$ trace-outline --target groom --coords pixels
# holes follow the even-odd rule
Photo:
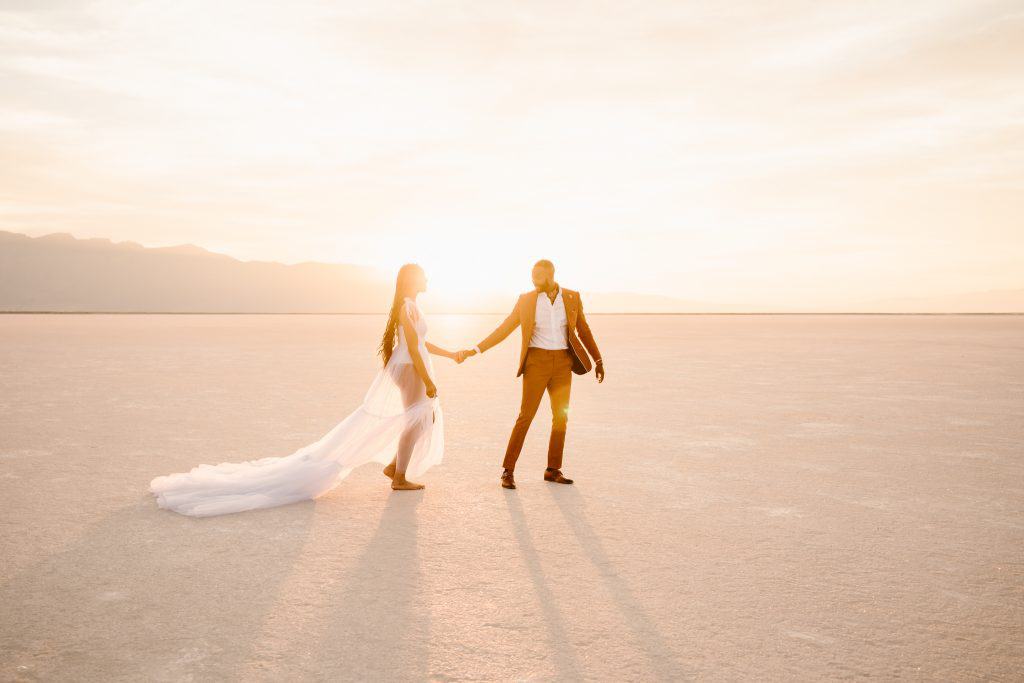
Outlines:
[[[504,340],[518,325],[523,333],[517,376],[523,376],[521,408],[511,434],[504,458],[501,486],[515,490],[514,469],[527,433],[545,391],[549,394],[553,418],[548,450],[548,461],[544,476],[546,481],[564,484],[574,483],[560,473],[567,424],[572,373],[587,374],[591,368],[590,354],[594,359],[597,382],[603,382],[605,374],[601,355],[585,317],[578,292],[562,288],[554,279],[554,264],[547,260],[540,260],[532,268],[532,279],[535,289],[520,296],[512,312],[498,328],[472,349],[459,352],[462,358],[484,352]]]

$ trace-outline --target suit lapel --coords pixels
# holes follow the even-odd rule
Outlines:
[[[566,314],[566,318],[570,329],[573,329],[575,325],[576,313],[576,300],[572,293],[563,288],[561,292],[562,294],[562,299]]]
[[[527,340],[531,337],[535,322],[536,305],[539,293],[535,290],[526,295],[524,302],[525,310],[521,312],[523,322],[522,327]]]

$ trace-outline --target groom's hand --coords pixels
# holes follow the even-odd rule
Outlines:
[[[604,368],[603,361],[597,361],[595,368],[595,372],[598,383],[603,383],[605,376],[605,372]]]
[[[456,352],[456,356],[455,358],[456,362],[460,364],[467,358],[473,356],[476,352],[470,349],[464,349]]]

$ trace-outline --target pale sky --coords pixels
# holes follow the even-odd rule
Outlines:
[[[59,232],[160,245],[193,243],[244,259],[348,262],[392,269],[404,261],[419,261],[440,288],[525,289],[533,260],[554,259],[563,283],[586,290],[649,292],[712,302],[801,306],[1024,287],[1024,2],[970,0],[795,2],[400,2],[204,1],[0,2],[0,229],[36,235]]]

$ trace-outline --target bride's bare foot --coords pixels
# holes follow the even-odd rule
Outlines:
[[[394,479],[396,468],[394,461],[386,466],[383,470],[383,474],[389,478]]]
[[[403,475],[400,475],[393,478],[392,484],[391,486],[393,490],[418,490],[426,488],[424,484],[407,481]]]

